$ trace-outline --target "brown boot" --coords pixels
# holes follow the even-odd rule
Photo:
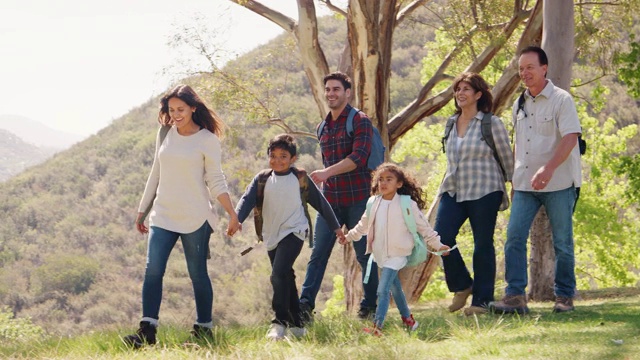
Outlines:
[[[493,313],[500,314],[529,314],[529,309],[527,305],[526,295],[505,295],[502,300],[495,302],[489,302],[489,311]]]
[[[465,316],[479,315],[486,314],[488,311],[486,307],[474,306],[473,305],[464,309],[463,312]]]
[[[564,297],[556,297],[555,305],[554,305],[553,309],[553,313],[560,313],[573,311],[575,308],[573,304],[573,300],[572,298]]]
[[[472,291],[472,287],[469,287],[469,288],[459,292],[455,292],[452,301],[451,305],[448,308],[450,312],[454,312],[459,310],[465,306],[468,298],[471,295]]]

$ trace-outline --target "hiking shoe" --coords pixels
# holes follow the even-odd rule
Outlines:
[[[408,331],[412,331],[416,330],[419,324],[414,318],[412,314],[408,317],[401,317],[402,319],[403,324],[405,325]]]
[[[303,327],[289,327],[288,330],[289,334],[294,337],[299,339],[305,337],[307,334],[307,329]]]
[[[472,305],[464,309],[463,312],[465,316],[480,315],[488,313],[487,307],[475,306]]]
[[[191,337],[197,340],[211,340],[213,337],[212,328],[207,327],[196,324],[194,324],[192,330],[190,331]]]
[[[526,295],[505,295],[502,300],[495,302],[489,302],[489,311],[496,314],[529,314],[529,309],[527,305]]]
[[[380,328],[374,323],[371,328],[364,328],[363,331],[364,332],[373,336],[380,337],[382,336],[382,332]]]
[[[573,300],[572,298],[564,297],[556,297],[555,305],[554,305],[552,313],[557,313],[570,312],[574,310],[575,308],[573,304]]]
[[[286,328],[282,325],[277,323],[272,323],[266,335],[266,338],[270,340],[276,341],[284,339],[285,335]]]
[[[375,316],[376,308],[363,307],[359,310],[357,315],[359,319],[364,320],[371,320]]]
[[[156,327],[147,321],[141,321],[139,329],[137,330],[135,334],[125,336],[123,339],[126,344],[136,349],[138,349],[147,344],[152,345],[156,344],[156,335],[157,331]]]
[[[472,291],[472,287],[469,287],[469,288],[462,291],[456,292],[454,294],[451,305],[448,308],[450,312],[454,312],[459,310],[463,308],[466,304],[468,297],[471,295]]]
[[[303,302],[299,304],[300,314],[300,319],[303,325],[309,324],[313,322],[314,313],[313,309],[308,303],[304,302]]]

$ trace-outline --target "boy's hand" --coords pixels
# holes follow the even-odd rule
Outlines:
[[[444,251],[446,252],[442,253],[442,256],[448,256],[450,253],[450,247],[446,245],[444,245],[437,250],[439,251]]]

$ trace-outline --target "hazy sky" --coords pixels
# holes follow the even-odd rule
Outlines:
[[[214,29],[224,28],[217,37],[232,54],[245,52],[283,32],[281,28],[261,17],[227,0],[184,0],[178,1],[156,0],[0,0],[0,11],[0,114],[21,115],[63,131],[84,135],[89,135],[108,125],[114,119],[166,89],[170,78],[162,74],[162,69],[175,62],[175,53],[166,44],[177,27],[171,24],[185,24],[197,17],[203,18]],[[294,0],[265,0],[261,2],[297,19],[297,9]]]

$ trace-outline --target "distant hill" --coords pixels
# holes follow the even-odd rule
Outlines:
[[[55,151],[51,149],[47,149],[41,148],[26,142],[16,135],[6,130],[0,129],[0,182],[4,181],[17,174],[29,167],[42,162],[52,155]]]
[[[0,128],[9,131],[22,139],[26,142],[44,148],[50,148],[56,150],[62,150],[67,148],[83,139],[83,136],[53,129],[40,122],[18,115],[12,115],[4,114],[0,116]]]

